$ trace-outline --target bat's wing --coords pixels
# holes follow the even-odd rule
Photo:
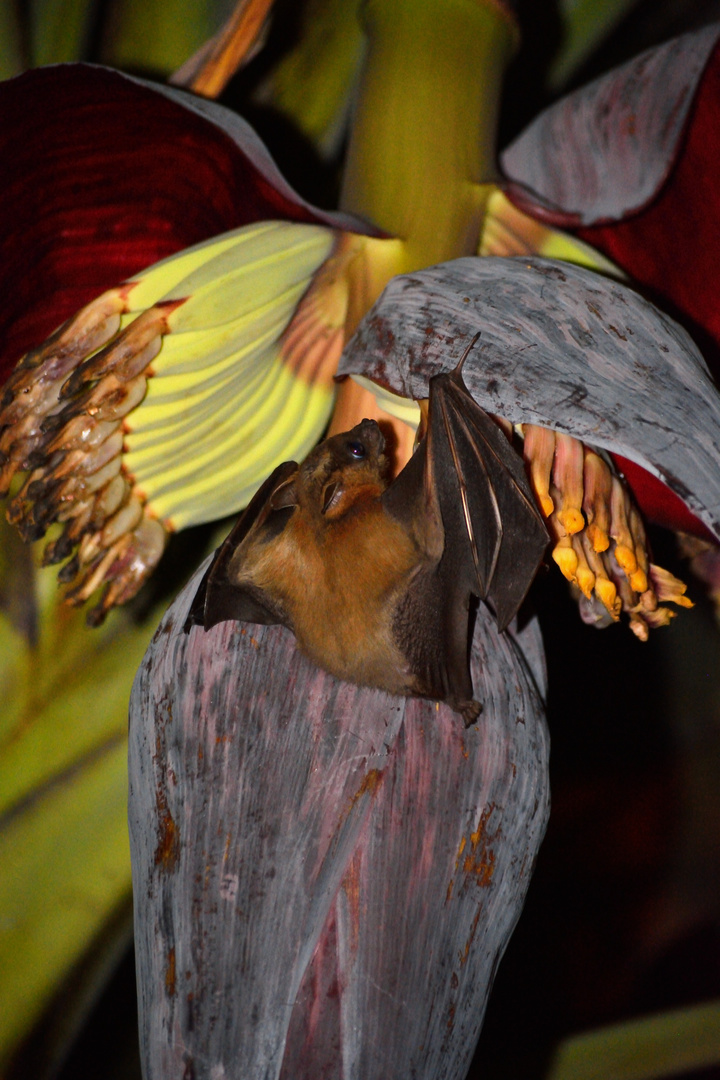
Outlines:
[[[462,581],[475,594],[492,604],[500,631],[504,630],[519,609],[540,564],[550,538],[529,486],[522,459],[498,426],[474,401],[457,370],[431,379],[427,458],[433,485],[437,493],[445,535],[445,548],[439,570],[446,582]]]
[[[291,461],[280,464],[261,486],[225,540],[217,550],[203,578],[191,605],[185,625],[186,632],[194,625],[201,625],[207,630],[218,623],[229,620],[245,621],[264,624],[286,623],[284,613],[260,590],[238,585],[229,573],[231,560],[242,542],[253,533],[264,534],[263,538],[270,539],[283,529],[293,509],[293,502],[283,497],[283,492],[290,484],[298,469],[297,463]]]
[[[432,378],[427,433],[412,459],[382,497],[386,510],[404,523],[425,556],[423,568],[397,607],[394,625],[395,636],[425,694],[446,701],[471,723],[481,709],[473,695],[468,665],[469,610],[472,596],[488,600],[502,631],[517,612],[539,566],[548,541],[548,534],[530,490],[522,461],[501,430],[473,400],[458,370]]]

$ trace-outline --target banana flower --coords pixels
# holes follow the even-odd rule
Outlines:
[[[547,741],[542,710],[544,679],[535,619],[500,636],[483,610],[475,627],[472,673],[485,707],[477,726],[465,732],[450,708],[350,686],[318,671],[300,656],[287,629],[224,623],[207,632],[182,630],[201,575],[199,571],[166,614],[141,667],[131,699],[130,798],[143,1060],[148,1080],[190,1069],[195,1076],[463,1078],[467,1073],[496,967],[521,907],[547,813]],[[452,366],[478,322],[485,326],[483,349],[469,355],[462,372],[476,400],[508,417],[572,428],[609,450],[634,453],[644,467],[664,476],[715,536],[720,537],[720,400],[696,346],[684,331],[631,290],[583,269],[548,259],[463,259],[395,278],[357,329],[341,368],[381,379],[402,392],[423,397],[429,377]],[[619,375],[627,364],[634,373],[632,391]],[[656,373],[664,380],[663,398],[653,393]],[[643,362],[649,352],[657,356],[656,371]],[[618,344],[618,326],[630,344]]]
[[[715,71],[717,27],[687,38],[673,53],[674,82],[645,59],[608,78],[610,104],[631,100],[626,187],[611,213],[601,198],[579,222],[587,197],[584,173],[568,201],[533,172],[534,152],[510,148],[496,169],[494,149],[500,78],[517,30],[501,4],[369,3],[364,11],[369,41],[345,167],[341,216],[315,210],[290,190],[247,125],[218,105],[101,69],[69,67],[32,72],[0,88],[3,185],[14,253],[2,266],[6,303],[0,329],[7,385],[0,409],[3,486],[13,490],[9,514],[29,540],[60,524],[46,550],[78,604],[105,585],[94,619],[132,596],[157,562],[172,531],[237,510],[279,459],[303,455],[331,416],[334,376],[343,346],[391,278],[437,264],[489,254],[520,255],[539,291],[562,270],[526,257],[566,258],[612,274],[618,269],[583,240],[591,239],[625,265],[604,236],[675,184],[696,88]],[[474,673],[486,705],[485,727],[465,738],[444,710],[338,686],[302,662],[285,630],[219,629],[201,649],[178,636],[190,590],[173,606],[139,675],[134,697],[131,795],[141,975],[143,1049],[148,1075],[316,1075],[327,1062],[328,1075],[375,1075],[464,1076],[492,977],[521,905],[548,807],[541,648],[534,622],[502,641],[479,619]],[[537,340],[513,338],[512,317],[484,302],[481,317],[493,368],[478,370],[473,387],[495,412],[523,426],[528,466],[553,531],[555,560],[583,594],[589,619],[627,612],[637,634],[667,620],[658,601],[685,603],[682,583],[651,569],[640,517],[601,447],[663,481],[661,508],[706,535],[718,535],[715,494],[627,429],[642,426],[647,384],[621,439],[600,431],[608,398],[586,407],[577,370],[570,390],[548,364],[542,370],[552,400],[514,401],[499,389],[499,352],[513,340],[520,356],[534,353]],[[573,126],[559,124],[557,163],[582,162],[598,115],[615,116],[600,92]],[[678,340],[698,413],[715,390],[681,331],[663,326],[656,349]],[[354,341],[372,344],[365,370],[374,380],[422,397],[422,377],[399,380],[371,333],[372,320]],[[432,324],[445,347],[469,287],[462,278]],[[589,315],[558,322],[564,344],[587,343]],[[595,169],[614,189],[616,144],[608,140]],[[603,342],[630,340],[635,324],[603,321]],[[703,442],[716,469],[715,411],[710,406]],[[632,170],[649,155],[657,163],[643,187]],[[423,347],[394,328],[401,347],[424,357]],[[516,271],[497,260],[495,283]],[[240,984],[249,994],[239,1006],[229,995]],[[557,231],[556,224],[581,232],[581,241]],[[266,948],[284,942],[275,962]]]

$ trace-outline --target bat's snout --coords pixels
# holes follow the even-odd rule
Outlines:
[[[381,454],[385,448],[385,439],[378,424],[375,420],[365,419],[355,428],[351,434],[359,439],[367,448],[371,452],[377,455]]]

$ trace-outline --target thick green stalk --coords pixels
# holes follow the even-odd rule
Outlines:
[[[403,240],[401,262],[392,272],[406,271],[476,252],[488,186],[496,178],[495,151],[496,126],[502,74],[513,45],[514,27],[499,5],[482,0],[368,0],[363,12],[368,42],[367,55],[360,82],[343,187],[342,206]]]
[[[358,16],[359,0],[310,0],[302,6],[301,29],[296,45],[280,62],[258,95],[259,100],[267,100],[294,123],[322,154],[329,157],[338,152],[349,110],[349,103],[364,43]]]

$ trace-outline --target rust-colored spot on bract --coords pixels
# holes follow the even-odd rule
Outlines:
[[[169,950],[167,960],[167,965],[165,975],[165,985],[166,993],[171,997],[175,996],[176,988],[176,960],[175,949],[174,947]]]
[[[476,878],[478,883],[481,887],[485,887],[489,885],[492,879],[494,871],[495,859],[493,851],[484,849],[480,857],[474,858],[472,854],[468,854],[463,864],[463,869],[466,874],[473,874]]]
[[[154,864],[169,872],[175,868],[179,854],[179,837],[177,828],[167,802],[167,797],[164,787],[159,786],[156,791],[156,804],[158,819],[157,829],[158,839],[154,857]]]
[[[470,950],[476,934],[483,907],[481,906],[477,911],[472,921],[470,932],[463,951],[460,955],[459,960],[462,967],[465,964],[468,958]]]
[[[354,805],[357,801],[367,794],[373,796],[377,790],[381,782],[383,775],[382,770],[376,769],[371,769],[365,776],[360,786],[350,799],[349,803],[348,812]]]
[[[465,849],[467,841],[464,835],[461,839],[458,850],[455,863],[455,870],[457,870],[459,866],[461,858]]]
[[[364,779],[357,793],[356,797],[366,793],[374,794],[381,782],[383,773],[380,769],[371,769]]]
[[[465,855],[462,867],[465,874],[474,876],[480,887],[487,887],[491,883],[495,866],[495,858],[493,850],[489,848],[486,833],[487,822],[494,809],[494,804],[490,804],[482,813],[476,830],[470,835],[470,849]],[[466,846],[463,838],[458,855],[458,863]]]

